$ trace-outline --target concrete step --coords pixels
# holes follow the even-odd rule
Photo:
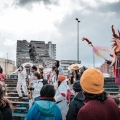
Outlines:
[[[118,88],[118,86],[116,85],[104,85],[104,88]]]
[[[15,108],[14,109],[14,113],[26,113],[27,114],[29,110],[27,109],[29,108],[23,107],[17,107]]]
[[[12,112],[13,118],[15,120],[26,120],[24,119],[28,116],[27,115],[26,113],[18,113],[14,112],[13,114]]]
[[[110,95],[118,95],[119,94],[118,90],[117,92],[108,92],[107,90],[107,94]]]
[[[20,102],[24,102],[25,100],[25,102],[29,102],[29,98],[28,97],[24,97],[20,99],[18,98],[20,97],[4,97],[7,98],[12,101],[14,101],[18,102],[16,101]]]
[[[10,93],[11,92],[7,93],[7,96],[10,97],[19,97],[18,94],[19,93],[12,93],[14,92]]]
[[[29,108],[29,102],[21,102],[19,101],[15,102],[17,101],[12,101],[10,102],[14,105],[12,106],[19,107],[25,107]]]

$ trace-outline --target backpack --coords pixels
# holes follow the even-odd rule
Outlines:
[[[69,88],[68,90],[67,88],[67,101],[69,105],[70,101],[70,100],[72,93]]]

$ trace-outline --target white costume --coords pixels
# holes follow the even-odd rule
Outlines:
[[[34,88],[33,93],[32,91],[33,96],[32,94],[33,99],[34,99],[39,96],[40,96],[40,90],[41,90],[43,86],[43,81],[42,83],[43,79],[39,79],[41,80],[32,80],[31,84],[30,82],[32,88]]]
[[[27,92],[26,79],[26,70],[27,69],[23,68],[23,71],[18,71],[18,69],[14,72],[18,74],[18,76],[17,89],[16,87],[19,97],[22,97],[21,89],[21,85],[24,92],[24,93],[27,97]]]
[[[51,81],[54,86],[55,90],[56,90],[58,86],[57,77],[56,75],[53,75],[51,79],[53,79]]]
[[[39,80],[32,80],[30,83],[31,87],[35,89],[32,91],[32,99],[29,100],[29,110],[31,108],[34,102],[35,98],[40,96],[40,90],[42,89],[43,85],[42,81],[44,80],[43,79]]]
[[[66,119],[66,115],[68,110],[68,106],[66,96],[67,98],[67,92],[68,86],[66,81],[64,79],[63,83],[62,81],[56,92],[55,99],[59,108],[60,108],[62,115],[62,120],[65,120]]]
[[[63,75],[64,72],[62,67],[60,67],[62,66],[58,67],[59,73],[59,75]]]

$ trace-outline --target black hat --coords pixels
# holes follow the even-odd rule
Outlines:
[[[41,97],[54,97],[55,95],[55,91],[54,86],[47,84],[48,85],[44,85],[41,90],[40,93]]]
[[[80,81],[76,81],[73,85],[73,89],[75,92],[79,92],[83,90],[82,89],[80,85]]]

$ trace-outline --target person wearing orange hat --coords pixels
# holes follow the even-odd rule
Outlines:
[[[81,77],[80,82],[80,84],[83,90],[83,94],[85,98],[85,104],[79,111],[77,116],[77,120],[120,120],[120,112],[117,105],[113,99],[107,97],[107,93],[105,92],[103,86],[104,88],[104,77],[101,71],[98,70],[94,68],[90,68],[85,71]]]
[[[66,79],[66,77],[62,75],[59,75],[58,78],[58,87],[56,91],[55,99],[58,106],[61,110],[62,116],[62,120],[65,120],[66,119],[66,115],[68,110],[67,98],[66,100],[67,96],[67,93],[68,87]]]

